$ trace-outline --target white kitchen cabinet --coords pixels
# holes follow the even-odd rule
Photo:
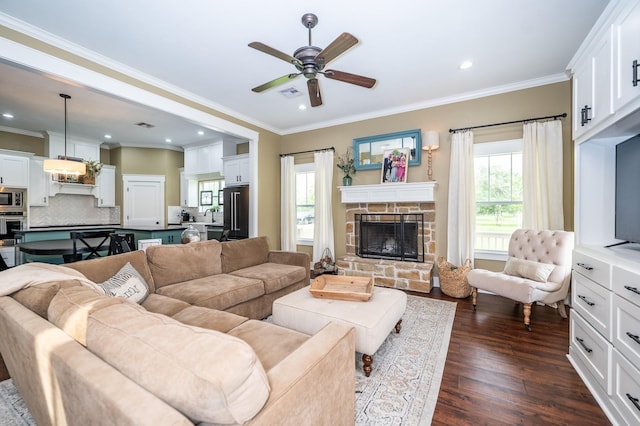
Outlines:
[[[223,142],[220,141],[204,145],[189,147],[184,147],[184,171],[186,175],[192,175],[216,173],[222,173]]]
[[[116,167],[109,165],[103,165],[100,171],[96,176],[97,204],[98,207],[115,207],[115,181]]]
[[[100,161],[100,142],[86,141],[74,139],[67,137],[66,148],[66,155],[69,157],[80,158],[86,161]],[[65,155],[65,145],[64,134],[60,134],[52,132],[46,132],[45,143],[45,155],[51,158],[57,158]]]
[[[29,157],[0,154],[0,186],[20,188],[27,188],[29,179]]]
[[[225,180],[225,186],[232,186],[245,185],[250,183],[250,158],[249,154],[243,154],[224,158],[223,159],[223,172]]]
[[[0,247],[0,255],[7,266],[11,267],[15,266],[15,247],[9,246],[7,247]]]
[[[639,46],[640,34],[640,2],[628,2],[627,6],[621,13],[614,25],[614,36],[616,41],[615,68],[615,76],[614,105],[616,109],[622,108],[632,100],[640,95],[640,50]]]
[[[180,171],[180,207],[198,207],[198,181],[194,179],[189,179],[185,174],[184,170],[182,168]]]
[[[574,97],[573,106],[573,135],[574,139],[580,136],[588,130],[595,126],[613,113],[613,106],[612,91],[613,81],[612,30],[608,30],[606,34],[574,69],[573,82]]]
[[[44,157],[33,157],[30,159],[29,170],[28,201],[29,206],[49,206],[49,189],[51,177],[49,173],[45,172],[43,168],[43,164],[45,159]]]

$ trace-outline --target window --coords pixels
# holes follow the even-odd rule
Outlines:
[[[220,205],[218,203],[218,192],[224,188],[224,180],[208,180],[204,181],[198,181],[198,194],[201,194],[202,191],[212,191],[213,194],[212,199],[212,205],[203,206],[199,204],[199,212],[203,213],[211,209],[215,211],[221,211]],[[200,198],[197,199],[200,200]]]
[[[514,230],[522,226],[522,201],[523,197],[522,172],[522,139],[478,144],[474,145],[474,160],[476,211],[475,252],[476,258],[487,259],[503,259],[508,250],[509,239]]]
[[[296,194],[297,244],[313,245],[315,198],[315,174],[313,168],[313,163],[296,164]]]

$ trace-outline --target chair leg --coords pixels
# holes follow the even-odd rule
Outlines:
[[[531,303],[525,303],[524,305],[523,303],[524,311],[524,324],[528,331],[531,331],[530,321],[531,311]]]
[[[473,287],[472,290],[472,300],[473,308],[474,312],[476,310],[477,300],[477,288]]]
[[[562,300],[556,303],[558,303],[558,312],[563,319],[566,319],[567,317],[564,301]]]

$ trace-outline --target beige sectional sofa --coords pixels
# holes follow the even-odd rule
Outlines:
[[[129,262],[148,285],[149,294],[140,305],[124,298],[107,296],[77,279],[59,280],[28,287],[0,300],[0,351],[14,382],[39,425],[90,424],[146,425],[215,424],[354,424],[354,336],[352,328],[332,323],[313,336],[280,327],[260,319],[270,314],[272,300],[309,283],[309,260],[306,254],[270,251],[265,237],[222,243],[209,241],[184,245],[150,247],[146,253],[139,251],[66,265],[96,283],[105,282]]]

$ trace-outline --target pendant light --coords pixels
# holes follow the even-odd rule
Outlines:
[[[48,159],[44,160],[44,171],[52,173],[70,175],[84,175],[86,172],[86,165],[82,162],[68,160],[67,153],[67,128],[68,124],[67,113],[67,100],[72,97],[64,93],[59,95],[64,99],[64,114],[65,118],[64,133],[64,148],[65,150],[64,157],[56,159]]]

